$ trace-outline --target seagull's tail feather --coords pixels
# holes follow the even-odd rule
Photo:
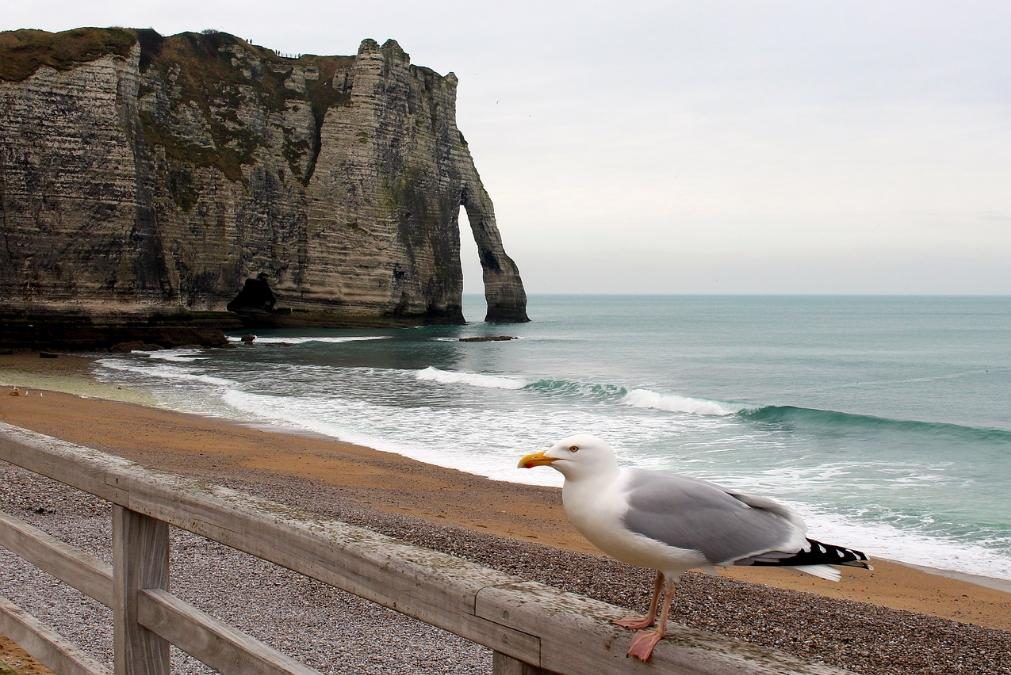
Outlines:
[[[795,553],[772,551],[748,557],[734,562],[735,565],[758,566],[788,566],[795,567],[802,571],[827,579],[837,581],[839,577],[839,572],[826,566],[831,565],[839,565],[873,569],[868,561],[868,557],[864,552],[807,539],[808,545]],[[828,569],[832,574],[825,575]]]
[[[827,565],[803,565],[801,566],[794,566],[793,569],[809,574],[813,575],[826,580],[836,582],[840,581],[841,573],[834,567]]]

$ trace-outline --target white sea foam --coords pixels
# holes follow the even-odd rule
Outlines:
[[[503,389],[520,389],[527,385],[526,381],[520,379],[507,377],[486,375],[473,373],[444,371],[431,366],[417,372],[415,376],[419,381],[432,381],[441,384],[464,384],[477,387]]]
[[[155,351],[134,350],[130,353],[147,356],[149,358],[153,359],[177,362],[193,362],[207,359],[208,357],[199,355],[202,353],[198,350],[188,349],[168,349]]]
[[[195,373],[184,368],[165,364],[151,365],[142,361],[126,361],[115,359],[100,359],[97,363],[104,368],[131,373],[137,375],[169,381],[182,381],[199,382],[220,387],[229,387],[238,384],[233,380]]]
[[[359,341],[381,340],[390,339],[391,336],[356,336],[334,337],[301,336],[299,337],[262,337],[256,336],[253,344],[301,344],[313,342],[326,343],[343,343]],[[228,341],[236,343],[241,342],[241,337],[230,336]]]
[[[477,454],[467,450],[468,442],[454,443],[455,450],[445,445],[445,436],[439,422],[430,425],[433,434],[427,439],[416,437],[405,443],[391,438],[403,438],[408,427],[416,431],[424,428],[423,419],[429,419],[434,411],[419,410],[414,417],[407,411],[401,411],[399,416],[391,417],[386,409],[382,410],[361,401],[342,399],[318,399],[283,397],[251,393],[230,389],[223,393],[223,401],[248,421],[252,418],[285,429],[311,432],[378,450],[397,454],[431,464],[448,467],[486,476],[503,466],[514,467],[516,452],[511,449],[504,450],[505,459],[492,453]],[[379,434],[360,431],[362,427],[372,429],[384,423],[404,426],[403,433],[389,428]]]
[[[654,409],[671,412],[680,412],[701,415],[728,416],[736,413],[737,409],[729,407],[725,404],[709,400],[686,397],[674,394],[662,394],[644,389],[632,389],[621,399],[621,403],[634,407]]]

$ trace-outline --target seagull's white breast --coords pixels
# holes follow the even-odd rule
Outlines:
[[[563,504],[568,517],[578,530],[592,543],[610,556],[630,564],[662,571],[669,577],[673,578],[688,569],[709,564],[700,551],[673,547],[629,530],[625,525],[623,519],[628,508],[625,485],[628,477],[622,472],[610,476],[586,478],[578,480],[566,480],[563,489]]]

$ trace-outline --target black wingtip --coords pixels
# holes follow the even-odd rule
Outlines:
[[[808,546],[793,555],[776,559],[753,559],[747,562],[741,561],[736,563],[757,566],[781,566],[836,565],[872,569],[867,555],[863,552],[817,541],[807,538]]]

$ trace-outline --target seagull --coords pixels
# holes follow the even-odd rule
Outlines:
[[[681,574],[690,569],[717,565],[787,566],[836,582],[841,574],[830,564],[872,569],[864,552],[807,539],[805,523],[796,512],[770,498],[739,493],[709,482],[662,471],[619,468],[614,452],[605,441],[583,433],[558,441],[548,449],[524,455],[517,464],[521,469],[547,465],[561,472],[565,479],[561,497],[568,518],[589,541],[612,557],[630,564],[657,570],[648,614],[615,620],[614,624],[637,631],[626,654],[648,662],[657,643],[663,638],[676,585]],[[665,598],[657,621],[661,592]],[[656,624],[655,630],[644,630]]]

